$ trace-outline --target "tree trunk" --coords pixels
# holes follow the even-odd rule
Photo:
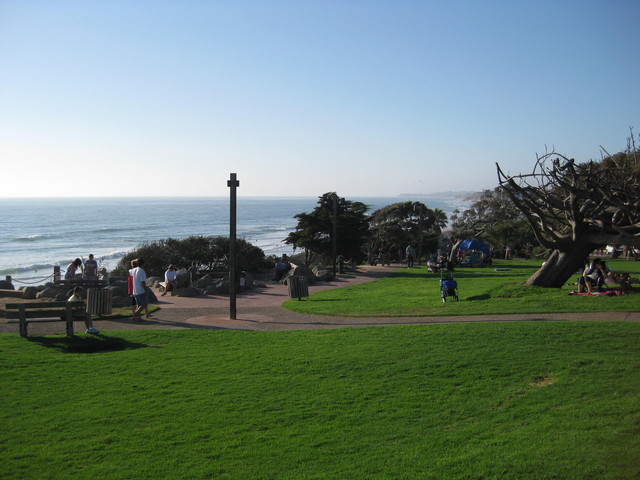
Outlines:
[[[593,244],[575,244],[566,252],[562,252],[558,250],[554,250],[539,270],[534,273],[525,283],[527,285],[532,285],[544,287],[552,287],[557,288],[561,287],[579,270],[583,267],[585,261],[594,248]]]
[[[458,240],[452,248],[449,255],[449,261],[451,265],[457,265],[457,253],[459,249],[459,246],[462,242],[462,240]]]

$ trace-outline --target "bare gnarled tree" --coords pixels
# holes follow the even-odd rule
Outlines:
[[[550,249],[551,253],[542,267],[527,280],[527,284],[548,287],[560,287],[579,269],[588,255],[596,249],[608,245],[640,246],[640,165],[637,160],[640,154],[631,141],[627,151],[612,156],[608,155],[598,162],[592,161],[580,164],[554,151],[538,156],[532,173],[511,176],[504,173],[500,166],[496,164],[500,186],[504,189],[532,226],[535,235],[540,244]]]

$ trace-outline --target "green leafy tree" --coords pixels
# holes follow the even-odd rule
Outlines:
[[[371,239],[369,243],[370,254],[375,254],[381,250],[386,254],[391,255],[400,250],[404,250],[408,244],[416,246],[418,258],[428,253],[437,250],[439,233],[448,220],[446,214],[440,209],[433,210],[420,202],[405,201],[388,205],[373,212],[370,219]]]
[[[291,245],[296,249],[303,249],[305,254],[305,265],[309,267],[318,255],[328,259],[332,256],[333,246],[334,218],[336,222],[337,240],[336,239],[337,253],[359,264],[364,258],[363,247],[369,234],[367,212],[368,207],[363,202],[350,201],[340,197],[334,192],[329,192],[322,195],[313,211],[309,213],[301,213],[294,216],[298,223],[294,232],[290,233],[284,241],[287,245]],[[334,204],[337,212],[334,216]]]

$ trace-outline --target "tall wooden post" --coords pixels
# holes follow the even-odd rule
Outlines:
[[[337,261],[337,210],[338,198],[335,192],[332,198],[333,200],[333,226],[332,245],[333,267],[333,279],[335,280],[337,277],[336,265]]]
[[[230,173],[230,179],[227,183],[228,187],[230,187],[230,244],[229,267],[229,274],[230,312],[230,319],[235,320],[237,316],[236,299],[236,221],[237,211],[236,202],[237,198],[236,194],[236,190],[239,185],[239,181],[236,178],[236,173]]]

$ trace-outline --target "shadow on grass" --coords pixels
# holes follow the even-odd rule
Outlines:
[[[147,347],[147,345],[128,341],[121,338],[107,336],[98,334],[99,335],[64,337],[42,336],[28,337],[28,341],[33,342],[45,347],[54,349],[64,353],[100,353],[135,349]]]
[[[468,297],[466,297],[465,300],[470,301],[487,300],[491,298],[492,297],[488,294],[485,294],[481,295],[474,296]]]

